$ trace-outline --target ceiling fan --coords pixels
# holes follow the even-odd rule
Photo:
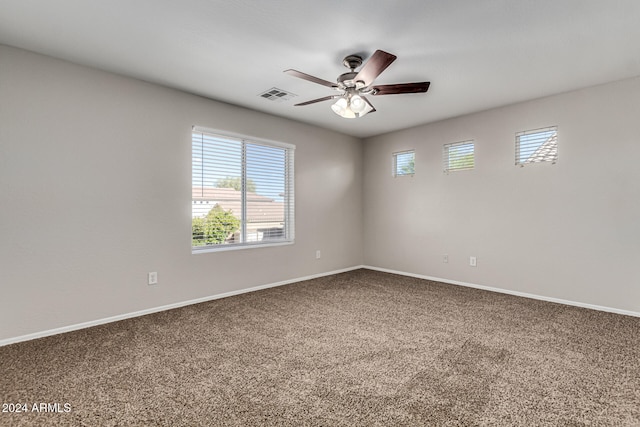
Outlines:
[[[379,85],[372,85],[374,81],[397,57],[387,52],[381,50],[377,50],[363,66],[363,59],[357,55],[349,55],[344,58],[343,65],[351,70],[337,77],[337,83],[333,83],[296,70],[290,69],[283,71],[287,74],[340,91],[341,95],[332,95],[296,104],[294,106],[303,106],[329,100],[338,99],[331,107],[334,112],[344,118],[354,118],[361,117],[370,112],[377,111],[365,95],[375,96],[380,95],[417,93],[425,93],[428,89],[431,82],[422,82]],[[361,66],[362,67],[357,73],[355,69]]]

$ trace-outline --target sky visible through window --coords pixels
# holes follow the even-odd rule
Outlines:
[[[276,201],[283,201],[285,189],[285,172],[286,150],[276,147],[271,147],[254,144],[249,144],[246,149],[246,162],[247,178],[256,184],[256,193],[270,198]]]
[[[242,141],[194,133],[192,141],[192,181],[193,187],[206,187],[213,188],[218,187],[221,182],[236,179],[239,183],[242,175]],[[257,194],[267,197],[275,201],[282,201],[285,190],[285,178],[284,167],[286,160],[286,150],[278,147],[273,147],[251,143],[246,143],[246,170],[247,182],[253,183]]]

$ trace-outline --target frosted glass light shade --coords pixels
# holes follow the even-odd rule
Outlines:
[[[350,102],[350,106],[351,110],[355,113],[360,113],[365,110],[366,106],[366,102],[358,95],[354,95],[353,97],[352,95]]]
[[[331,106],[332,110],[338,115],[344,118],[355,118],[356,114],[350,109],[346,98],[341,98]]]
[[[347,100],[344,98],[339,98],[337,102],[334,103],[331,107],[334,112],[339,115],[342,116],[346,110],[348,105],[347,104]]]

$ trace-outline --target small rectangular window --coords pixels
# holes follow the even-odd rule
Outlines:
[[[522,166],[529,163],[550,162],[554,165],[557,160],[558,153],[557,148],[557,126],[550,127],[520,132],[516,133],[516,143],[515,164]]]
[[[204,129],[194,128],[192,135],[192,252],[215,249],[292,242],[294,237],[294,146],[285,144],[214,133]]]
[[[410,176],[414,175],[415,171],[415,151],[413,150],[393,153],[393,174],[395,177],[402,176]]]
[[[443,147],[443,170],[446,174],[451,171],[466,170],[473,169],[475,164],[474,153],[474,140],[446,144]]]

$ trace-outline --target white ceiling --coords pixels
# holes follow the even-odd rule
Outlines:
[[[313,0],[0,0],[0,43],[15,46],[175,88],[225,102],[313,124],[355,136],[365,137],[481,110],[620,79],[640,75],[640,0]],[[283,74],[283,70],[291,68],[331,81],[346,70],[341,63],[346,54],[359,53],[366,58],[379,48],[399,57],[376,81],[376,85],[431,80],[429,93],[370,97],[378,111],[359,119],[344,119],[331,112],[330,101],[297,108],[292,104],[336,93],[328,88]],[[273,86],[299,95],[290,101],[271,102],[258,95]]]

